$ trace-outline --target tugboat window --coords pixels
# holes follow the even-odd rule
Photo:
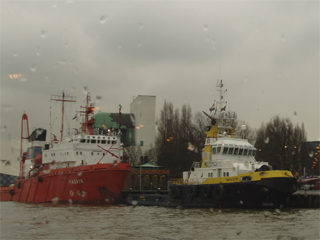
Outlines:
[[[229,154],[233,154],[233,150],[235,149],[230,147],[228,153]]]
[[[227,154],[228,152],[228,147],[224,147],[223,150],[223,154]]]
[[[247,155],[248,153],[248,149],[244,149],[244,151],[243,155]]]
[[[96,140],[91,140],[91,143],[96,143]]]
[[[102,140],[101,143],[102,144],[106,144],[106,140]]]
[[[238,155],[239,148],[235,148],[234,153],[234,155]]]
[[[216,154],[216,147],[213,147],[212,150],[212,154]]]
[[[252,152],[252,156],[255,156],[256,150],[253,150]]]
[[[221,146],[218,146],[217,149],[217,154],[220,154],[221,152]]]
[[[242,155],[244,149],[240,148],[239,153],[239,155]]]
[[[252,150],[250,148],[248,155],[251,156],[252,154]]]

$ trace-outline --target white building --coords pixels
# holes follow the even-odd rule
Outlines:
[[[156,97],[147,95],[139,95],[135,97],[130,105],[130,113],[134,114],[135,120],[135,145],[140,146],[143,154],[152,147],[156,146],[155,145],[155,111]]]

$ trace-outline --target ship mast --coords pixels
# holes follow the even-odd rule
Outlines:
[[[61,142],[63,138],[64,119],[64,103],[67,102],[76,102],[76,101],[75,97],[70,96],[68,95],[66,96],[63,90],[62,95],[52,95],[51,100],[54,101],[58,101],[62,102],[62,113],[61,130]]]

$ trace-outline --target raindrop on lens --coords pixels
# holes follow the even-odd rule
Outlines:
[[[17,52],[15,51],[13,51],[13,57],[17,57]]]
[[[44,30],[42,30],[40,36],[43,38],[47,37],[46,36],[46,31]]]
[[[38,69],[37,68],[36,64],[34,64],[30,66],[30,70],[33,72],[34,72]]]
[[[103,24],[107,21],[107,16],[104,15],[100,17],[100,23]]]
[[[139,31],[141,31],[143,28],[143,26],[140,22],[138,26],[139,27]]]
[[[203,26],[203,29],[204,31],[208,31],[208,27],[205,23]]]
[[[314,156],[314,152],[311,150],[309,153],[309,157],[313,157]]]
[[[269,137],[266,137],[264,141],[267,145],[269,142]]]

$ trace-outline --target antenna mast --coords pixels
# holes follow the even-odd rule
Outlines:
[[[54,101],[61,101],[62,103],[62,113],[61,130],[61,142],[63,138],[64,119],[64,103],[67,102],[76,102],[76,98],[68,95],[66,96],[63,90],[62,95],[52,95],[51,100]]]

